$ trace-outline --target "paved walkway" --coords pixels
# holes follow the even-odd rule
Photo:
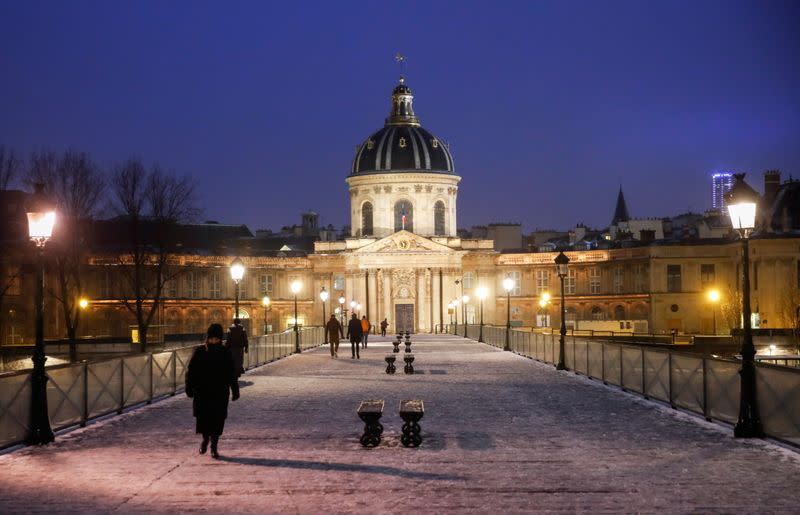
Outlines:
[[[331,360],[325,347],[267,365],[246,375],[241,401],[232,404],[219,461],[198,454],[189,399],[182,395],[59,437],[57,443],[43,448],[26,448],[0,457],[0,512],[58,511],[179,512],[187,511],[312,513],[331,512],[507,512],[511,511],[660,512],[797,512],[800,506],[797,484],[800,462],[797,454],[765,442],[736,440],[725,430],[571,374],[455,336],[418,336],[413,339],[419,374],[386,376],[382,358],[391,347],[387,340],[371,342],[359,361],[349,359],[349,346],[342,346],[339,360]],[[360,398],[385,398],[384,441],[377,449],[364,449],[357,443],[363,426],[354,413]],[[427,412],[421,423],[424,440],[420,449],[406,449],[399,444],[398,401],[409,398],[424,398]]]

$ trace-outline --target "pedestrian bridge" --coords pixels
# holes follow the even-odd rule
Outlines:
[[[453,335],[413,335],[416,375],[385,375],[384,356],[391,351],[390,338],[372,337],[360,360],[351,360],[344,341],[337,359],[332,360],[317,328],[302,333],[303,354],[295,354],[294,334],[262,336],[247,356],[251,369],[243,378],[242,398],[233,405],[220,445],[221,461],[197,454],[190,400],[179,392],[190,349],[51,368],[48,400],[53,427],[88,425],[62,434],[49,446],[20,448],[0,456],[0,511],[28,511],[33,503],[43,509],[63,511],[186,511],[193,510],[318,512],[321,505],[336,511],[507,511],[538,510],[581,511],[791,511],[800,501],[795,485],[800,459],[796,451],[766,441],[734,439],[729,421],[736,419],[738,392],[735,362],[719,363],[668,351],[587,339],[567,338],[565,357],[570,372],[557,371],[549,364],[558,358],[557,337],[512,331],[506,353],[504,329],[484,328],[487,345]],[[779,368],[759,366],[759,396],[765,428],[790,442],[797,437],[791,428],[800,410],[769,405],[769,395],[795,403],[797,375],[781,375]],[[0,406],[3,442],[7,445],[25,431],[29,389],[25,373],[1,377]],[[383,441],[376,449],[364,449],[358,442],[363,427],[355,413],[360,399],[384,398]],[[421,447],[411,450],[400,445],[399,402],[412,397],[425,400]],[[723,423],[712,423],[682,410],[698,412]]]

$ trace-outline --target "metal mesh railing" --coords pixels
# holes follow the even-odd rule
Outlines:
[[[624,343],[600,339],[597,333],[582,335],[576,331],[565,338],[565,363],[568,369],[642,395],[703,416],[707,418],[735,424],[738,418],[740,387],[739,371],[742,366],[738,360],[706,357],[674,351],[664,346],[654,348],[628,341]],[[800,368],[757,363],[757,395],[763,427],[766,435],[800,446]],[[512,329],[508,338],[509,350],[545,363],[556,364],[559,356],[559,337],[558,333],[534,332]],[[484,326],[482,332],[485,343],[503,349],[506,343],[506,327]],[[478,340],[480,326],[468,326],[467,334],[469,338]],[[463,327],[457,333],[463,335]]]
[[[76,425],[84,425],[88,420],[113,413],[138,404],[151,402],[158,398],[174,394],[183,388],[186,369],[196,345],[163,352],[131,355],[108,359],[47,367],[49,379],[47,386],[48,411],[52,429],[57,430]],[[30,380],[31,370],[27,370],[0,375],[0,449],[22,443],[26,437],[29,423],[31,395]],[[245,359],[245,368],[250,369],[295,353],[295,335],[292,330],[283,333],[252,337]],[[321,345],[324,339],[324,329],[320,327],[306,327],[299,331],[300,350],[305,350]]]

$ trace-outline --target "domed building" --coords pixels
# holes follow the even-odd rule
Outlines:
[[[454,162],[447,144],[422,127],[418,117],[414,114],[412,93],[402,76],[393,91],[391,111],[383,127],[364,140],[358,147],[347,182],[349,186],[351,199],[351,230],[354,237],[382,237],[404,230],[424,236],[457,236],[457,195],[460,178],[455,172]]]

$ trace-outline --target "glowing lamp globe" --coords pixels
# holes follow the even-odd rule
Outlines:
[[[230,272],[232,280],[237,283],[242,280],[245,272],[245,267],[241,260],[237,258],[233,262],[230,267]]]
[[[329,292],[326,291],[324,286],[320,292],[320,298],[322,302],[326,302],[328,300],[329,296]]]
[[[488,292],[487,288],[483,287],[479,287],[476,292],[477,296],[482,300],[485,300],[488,294]]]
[[[503,281],[503,288],[504,288],[506,292],[510,292],[514,289],[516,284],[515,280],[510,277],[506,277]]]
[[[752,230],[755,226],[757,204],[760,198],[757,192],[744,181],[745,173],[741,174],[734,174],[734,183],[731,189],[725,196],[732,225],[735,230],[746,232]]]
[[[298,293],[299,293],[302,287],[302,283],[299,281],[293,281],[290,286],[291,292],[296,295]]]

